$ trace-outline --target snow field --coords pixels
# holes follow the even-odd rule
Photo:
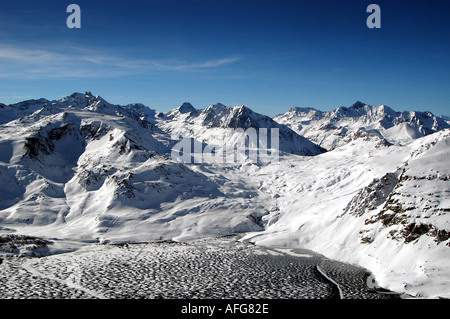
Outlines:
[[[364,269],[331,261],[315,254],[304,257],[293,256],[279,252],[275,255],[272,250],[236,241],[234,238],[211,238],[178,243],[174,242],[165,242],[145,244],[113,245],[87,245],[74,252],[44,257],[38,259],[18,257],[6,258],[0,268],[0,297],[5,298],[184,298],[190,299],[197,298],[270,298],[389,298],[393,295],[381,294],[367,287],[365,280],[368,274]]]

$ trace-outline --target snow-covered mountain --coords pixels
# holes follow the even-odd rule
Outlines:
[[[255,112],[244,106],[228,107],[220,103],[214,104],[205,109],[197,110],[189,103],[184,103],[179,107],[167,113],[159,119],[158,127],[176,136],[188,136],[194,138],[199,141],[209,144],[217,145],[230,144],[232,145],[237,142],[234,133],[236,129],[246,130],[252,127],[259,135],[259,129],[267,127],[270,141],[270,135],[271,129],[278,129],[279,133],[279,151],[285,153],[310,156],[317,155],[326,151],[326,150],[293,131],[289,128],[276,122],[269,117]]]
[[[173,144],[169,133],[162,131],[158,122],[160,113],[138,104],[124,106],[112,105],[100,97],[89,94],[77,93],[57,101],[33,100],[2,107],[0,111],[0,175],[1,181],[0,222],[3,230],[20,228],[28,234],[51,234],[56,237],[92,240],[152,240],[194,237],[261,229],[257,221],[268,210],[251,195],[257,190],[255,184],[236,181],[230,182],[220,175],[199,166],[189,167],[170,158],[170,151]],[[238,198],[232,202],[227,198]]]
[[[295,131],[328,150],[331,150],[361,136],[361,134],[386,141],[393,144],[406,144],[416,139],[441,130],[450,127],[449,123],[442,118],[434,115],[430,112],[418,112],[414,111],[402,112],[396,112],[389,107],[384,105],[378,106],[372,106],[358,101],[350,107],[340,107],[332,111],[326,112],[319,111],[312,108],[302,108],[294,107],[284,114],[278,115],[273,119],[280,123],[287,125]]]
[[[322,112],[312,109],[293,109],[274,120],[242,106],[229,107],[216,103],[204,109],[196,109],[188,102],[164,114],[140,104],[112,105],[97,95],[75,93],[58,101],[31,100],[11,105],[0,105],[0,234],[9,233],[43,237],[57,243],[61,240],[110,242],[180,240],[243,232],[248,233],[243,239],[263,245],[310,249],[339,260],[361,265],[372,271],[381,285],[392,290],[417,295],[450,297],[450,267],[450,169],[448,165],[450,154],[450,130],[447,122],[429,113],[411,112],[398,113],[384,106],[374,107],[360,103],[330,112]],[[182,163],[171,158],[171,151],[181,137],[190,137],[206,145],[234,144],[235,137],[223,133],[256,129],[279,129],[281,155],[278,161],[263,165],[249,161],[237,163]],[[294,130],[329,148],[327,152]]]
[[[446,129],[419,139],[405,146],[381,146],[374,140],[358,139],[315,158],[284,158],[276,171],[276,178],[263,180],[261,189],[278,197],[276,213],[262,217],[266,225],[264,231],[246,235],[246,239],[261,245],[292,248],[301,247],[314,250],[332,258],[361,265],[371,270],[376,276],[378,283],[395,291],[401,291],[414,295],[429,296],[450,296],[450,287],[448,283],[450,272],[448,261],[450,257],[450,169],[448,162],[450,155],[450,130]],[[261,178],[275,172],[273,167],[266,166],[259,173]]]

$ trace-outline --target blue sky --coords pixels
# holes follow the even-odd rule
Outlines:
[[[139,102],[164,112],[188,101],[199,109],[218,102],[231,106],[246,105],[258,112],[273,115],[286,112],[291,106],[314,107],[323,110],[350,105],[358,100],[375,105],[386,104],[399,111],[412,109],[450,115],[450,23],[448,17],[450,2],[446,0],[414,1],[357,0],[329,1],[245,0],[238,1],[210,0],[110,1],[96,0],[12,1],[2,0],[0,4],[0,101],[7,104],[33,98],[59,99],[72,93],[90,91],[113,103],[124,104]],[[366,27],[367,7],[372,2],[381,6],[381,29],[370,29]],[[74,2],[81,7],[81,29],[68,29],[66,7]]]

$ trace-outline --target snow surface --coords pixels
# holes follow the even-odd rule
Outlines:
[[[236,233],[247,233],[243,240],[280,249],[271,253],[303,254],[290,249],[309,249],[334,259],[359,265],[373,272],[380,285],[394,291],[425,297],[450,297],[450,218],[450,174],[448,162],[450,147],[450,131],[441,120],[429,113],[409,112],[398,113],[384,106],[373,107],[360,103],[330,112],[322,112],[312,109],[294,109],[274,120],[241,106],[231,108],[218,103],[197,111],[189,102],[165,114],[139,104],[113,105],[96,95],[75,93],[59,101],[33,100],[0,107],[0,233],[43,237],[51,241],[47,252],[67,251],[84,243],[101,242],[143,242],[167,240],[178,241]],[[229,164],[211,163],[186,164],[177,162],[170,157],[172,147],[178,142],[172,138],[187,136],[206,144],[223,143],[223,132],[231,128],[280,128],[280,161],[265,165],[249,161]],[[327,153],[315,143],[332,150]],[[311,138],[313,142],[293,131]]]
[[[450,206],[450,172],[448,161],[450,154],[450,129],[417,140],[406,147],[394,146],[377,148],[375,142],[356,141],[314,158],[286,158],[281,161],[274,179],[267,178],[262,186],[267,192],[277,194],[278,216],[266,216],[268,225],[264,231],[247,235],[244,239],[262,245],[292,248],[301,247],[313,250],[335,259],[360,265],[372,271],[380,285],[391,290],[425,297],[450,296],[449,275],[450,242],[449,237],[450,219],[448,214]],[[263,167],[259,175],[272,175],[273,167]]]
[[[218,299],[275,299],[315,298],[326,299],[336,298],[347,299],[389,299],[393,296],[369,287],[365,284],[367,273],[365,269],[327,259],[322,256],[315,254],[305,258],[278,252],[274,255],[274,250],[236,241],[236,236],[199,239],[181,243],[169,242],[115,245],[105,244],[94,244],[83,246],[74,252],[37,258],[6,258],[0,268],[0,298],[36,298],[57,299],[62,298],[81,299],[143,299],[147,298]]]

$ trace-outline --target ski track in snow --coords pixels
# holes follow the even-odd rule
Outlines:
[[[316,270],[327,280],[338,290],[339,294],[339,299],[343,299],[344,297],[342,290],[339,284],[337,283],[331,278],[322,270],[321,269],[319,265],[317,267],[316,265]]]
[[[107,299],[106,297],[96,291],[91,290],[68,279],[64,280],[60,279],[49,274],[50,273],[41,272],[36,269],[32,266],[34,259],[28,259],[22,264],[22,268],[26,271],[33,275],[41,278],[47,281],[55,281],[59,283],[64,286],[82,291],[88,295],[93,298],[100,299]]]
[[[124,106],[113,105],[90,94],[75,93],[59,101],[31,100],[0,108],[0,231],[63,240],[118,243],[169,240],[181,241],[237,233],[247,233],[245,240],[261,246],[286,247],[265,250],[275,268],[290,258],[299,257],[309,266],[317,258],[300,254],[290,248],[307,248],[334,259],[357,264],[370,269],[386,288],[419,296],[450,297],[448,260],[450,255],[450,173],[448,163],[450,151],[449,124],[427,112],[396,112],[385,106],[374,107],[358,102],[349,108],[339,108],[330,112],[296,108],[272,119],[242,106],[231,108],[217,103],[204,110],[197,110],[187,103],[165,115],[139,104]],[[183,250],[187,259],[195,255],[184,246],[167,246],[168,252],[159,253],[158,246],[142,246],[139,252],[133,245],[128,252],[90,246],[97,256],[83,250],[60,258],[53,256],[28,263],[7,258],[0,262],[0,269],[11,276],[0,279],[14,290],[10,293],[0,292],[6,296],[35,296],[31,290],[56,296],[97,297],[119,294],[104,288],[116,282],[92,274],[106,272],[120,279],[119,269],[101,269],[102,262],[114,265],[111,255],[122,262],[125,255],[134,268],[134,261],[152,256],[162,264]],[[279,162],[263,165],[248,162],[236,164],[184,164],[171,159],[170,152],[176,142],[171,136],[190,137],[210,145],[225,143],[219,137],[230,128],[254,127],[280,128],[280,148],[288,152],[281,156]],[[312,272],[319,273],[325,286],[337,284],[343,297],[352,296],[359,275],[328,261]],[[210,251],[221,251],[228,261],[234,260],[230,253],[239,251],[239,244],[226,248],[213,241],[209,247],[198,242],[193,246],[215,258]],[[294,132],[295,130],[330,150],[326,152]],[[65,272],[61,273],[50,266],[59,261]],[[72,259],[79,268],[70,268],[64,258]],[[278,124],[274,119],[291,127],[294,131]],[[237,143],[236,136],[229,138],[228,142]],[[121,289],[128,296],[130,287]],[[36,283],[29,281],[30,274],[36,279]],[[196,295],[187,288],[186,295]],[[163,289],[161,295],[172,296]]]
[[[338,288],[340,298],[391,298],[370,290],[364,283],[365,270],[345,264],[337,264],[318,256],[300,257],[285,253],[275,256],[269,252],[270,249],[236,241],[232,238],[211,238],[180,243],[171,242],[165,243],[122,245],[102,245],[86,246],[75,252],[38,258],[7,258],[6,264],[0,265],[0,298],[60,298],[67,296],[74,298],[207,298],[280,298],[317,298],[326,299],[335,297]],[[347,292],[340,289],[340,282],[330,277],[340,277],[340,281],[349,282]]]

